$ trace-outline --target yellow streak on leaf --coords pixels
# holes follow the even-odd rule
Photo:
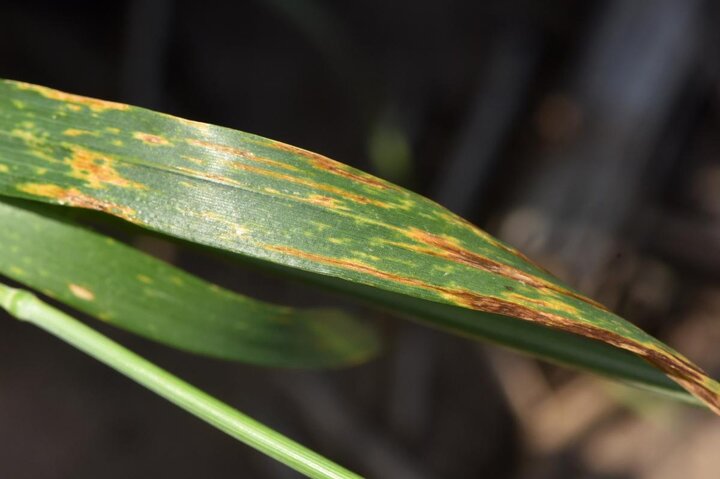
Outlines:
[[[167,139],[161,136],[137,131],[132,134],[134,138],[152,146],[169,146],[172,144]]]
[[[97,189],[101,189],[108,185],[112,185],[125,188],[146,189],[145,185],[129,180],[121,176],[116,170],[113,165],[115,160],[99,153],[76,146],[71,146],[72,156],[65,161],[70,166],[72,171],[71,176],[82,180],[86,182],[90,188]]]
[[[76,111],[80,109],[79,106],[85,106],[95,113],[110,110],[126,110],[130,108],[128,105],[70,94],[45,87],[21,82],[16,82],[17,87],[22,90],[34,91],[49,99],[68,103],[69,108]]]
[[[113,214],[130,222],[137,223],[135,216],[135,211],[129,207],[117,205],[108,201],[98,199],[87,195],[75,188],[63,188],[57,185],[50,184],[28,183],[17,185],[18,190],[34,196],[38,196],[52,199],[59,204],[96,210]]]
[[[65,189],[60,186],[49,184],[26,183],[18,186],[19,190],[32,195],[56,199],[60,199],[60,197],[70,192],[74,192],[81,193],[75,189]]]
[[[406,249],[420,252],[447,259],[455,263],[479,269],[517,281],[525,285],[529,285],[557,298],[570,297],[584,302],[602,310],[608,310],[605,306],[575,292],[555,284],[538,276],[533,275],[512,266],[474,252],[463,247],[457,239],[444,235],[436,235],[417,228],[409,228],[404,234],[418,243],[418,245],[410,245],[396,242],[386,241],[385,242]],[[563,306],[554,302],[555,309],[563,310]],[[572,308],[568,304],[566,308]]]
[[[196,164],[201,165],[204,163],[203,160],[196,158],[188,156],[182,156],[182,158],[186,160]]]
[[[24,129],[14,129],[10,131],[10,136],[22,140],[28,147],[28,153],[31,155],[50,163],[55,163],[60,162],[52,154],[48,153],[48,147],[44,143],[44,138],[29,130],[35,127],[29,122],[24,122],[20,124]]]
[[[41,140],[31,132],[26,130],[20,129],[13,129],[10,133],[11,136],[22,140],[27,143],[36,143]]]
[[[187,119],[168,115],[166,115],[170,118],[186,126],[188,126],[196,130],[202,134],[209,132],[211,128],[209,124]]]
[[[9,171],[9,167],[8,166],[4,164],[0,164],[0,173],[7,173]]]
[[[250,150],[219,144],[193,139],[189,139],[186,143],[198,147],[217,153],[221,153],[225,155],[236,157],[255,162],[292,171],[297,171],[297,167],[287,163],[263,157],[258,156]]]
[[[463,218],[451,212],[443,211],[435,211],[433,213],[436,217],[470,231],[484,241],[511,254],[524,261],[534,266],[542,271],[547,272],[544,268],[533,261],[518,250],[507,245]]]
[[[331,226],[327,224],[312,220],[310,220],[309,223],[312,224],[317,227],[318,231],[322,232],[330,228]]]
[[[68,136],[75,137],[85,135],[94,136],[98,136],[97,132],[79,129],[67,129],[62,133],[66,136]]]
[[[13,274],[21,276],[25,274],[26,273],[25,270],[22,269],[16,266],[11,266],[9,269],[9,271]]]
[[[337,199],[322,195],[313,194],[306,198],[297,198],[302,201],[306,201],[306,202],[330,209],[348,209],[343,206],[342,202],[338,201]]]
[[[153,281],[152,278],[142,274],[138,274],[136,277],[138,280],[139,281],[146,284],[150,284],[154,282]]]
[[[581,316],[581,312],[570,305],[549,297],[549,295],[544,295],[541,299],[533,298],[517,293],[507,293],[501,295],[503,299],[506,299],[510,301],[527,307],[545,309],[550,309],[563,312],[571,316]]]
[[[331,243],[340,245],[345,244],[350,242],[350,240],[348,239],[343,239],[339,238],[332,237],[327,239],[327,241]]]
[[[71,283],[67,285],[69,289],[74,296],[85,301],[92,301],[96,298],[93,292],[86,288],[76,284]]]
[[[242,163],[232,163],[231,166],[236,169],[280,180],[289,183],[297,184],[308,187],[314,190],[324,191],[344,198],[359,204],[369,204],[383,208],[394,208],[399,207],[405,209],[405,205],[398,205],[384,202],[379,200],[356,194],[347,190],[331,185],[314,181],[310,179],[299,176],[295,176]],[[272,190],[266,186],[265,191],[279,194],[278,190]]]
[[[379,261],[381,258],[377,256],[369,254],[363,251],[352,251],[351,254],[358,257],[367,259],[373,261]]]
[[[390,190],[403,191],[401,188],[361,171],[352,168],[346,165],[314,152],[273,140],[267,140],[268,144],[273,148],[293,154],[297,158],[307,161],[313,168],[343,177],[356,183],[360,184],[381,190]]]

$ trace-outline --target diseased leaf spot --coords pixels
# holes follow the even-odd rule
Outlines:
[[[204,163],[204,161],[200,159],[194,157],[186,156],[182,156],[182,158],[195,164],[199,165],[203,165]]]
[[[392,208],[408,209],[412,203],[402,200],[398,203],[392,203],[383,201],[354,193],[345,189],[330,184],[314,181],[306,177],[281,172],[260,167],[239,161],[228,161],[227,157],[237,157],[252,162],[293,170],[297,170],[296,166],[274,160],[257,156],[252,151],[191,139],[187,143],[205,149],[215,154],[215,162],[222,161],[227,161],[230,168],[271,178],[284,182],[304,186],[314,191],[326,192],[351,201],[358,204],[367,204],[387,209]],[[278,189],[264,186],[263,191],[286,197]],[[190,156],[181,156],[186,160],[201,165],[207,162]],[[182,167],[176,167],[180,171],[189,173],[193,170]],[[331,208],[335,205],[329,201],[325,201],[324,205]],[[200,172],[196,172],[200,177],[209,175]],[[315,200],[315,205],[322,206],[321,202]]]
[[[190,139],[186,141],[188,144],[208,150],[216,154],[220,153],[226,156],[230,156],[267,165],[292,171],[297,171],[296,167],[290,164],[258,156],[249,150],[194,139]]]
[[[346,209],[339,201],[333,198],[327,196],[314,194],[308,197],[305,201],[306,201],[312,204],[331,209]]]
[[[14,275],[18,276],[22,276],[26,274],[26,271],[16,266],[12,266],[9,268],[9,272]]]
[[[363,273],[380,279],[423,289],[434,292],[452,304],[476,310],[514,317],[601,341],[636,354],[658,367],[671,377],[706,401],[709,407],[720,415],[720,395],[704,382],[704,372],[674,351],[661,349],[659,345],[649,342],[641,342],[595,325],[579,318],[575,320],[491,296],[480,295],[467,290],[445,287],[427,283],[415,278],[398,275],[352,260],[324,256],[284,246],[262,245],[264,249],[332,266]]]
[[[172,143],[162,136],[150,134],[142,132],[134,132],[133,135],[134,138],[152,146],[170,146]]]
[[[10,135],[14,137],[22,140],[28,144],[34,144],[38,143],[42,140],[30,131],[22,129],[14,129],[10,131]]]
[[[30,183],[25,183],[17,186],[18,190],[31,195],[48,198],[62,205],[72,206],[96,210],[112,214],[131,222],[138,223],[135,217],[135,211],[131,208],[91,197],[74,188],[63,188],[57,185],[50,184]]]
[[[112,185],[125,188],[146,189],[144,185],[127,179],[120,175],[114,167],[114,159],[96,152],[73,145],[71,146],[72,156],[64,161],[72,168],[71,176],[85,181],[90,188],[97,189],[101,189],[108,185]]]
[[[67,103],[70,108],[74,110],[79,110],[82,105],[94,112],[103,112],[107,110],[126,110],[130,108],[128,105],[70,94],[45,87],[21,82],[9,82],[16,85],[19,89],[23,90],[34,91],[49,99]]]
[[[145,284],[149,284],[153,283],[153,282],[152,278],[151,278],[146,275],[142,274],[138,274],[136,277],[138,280],[139,281]]]
[[[552,273],[548,272],[545,268],[538,264],[518,250],[507,245],[465,219],[449,211],[437,210],[433,212],[434,216],[440,219],[457,225],[471,232],[485,242],[506,252],[545,273],[552,276]]]
[[[298,176],[294,176],[241,163],[235,163],[231,166],[236,169],[276,179],[285,182],[304,186],[316,191],[321,191],[336,195],[344,199],[360,204],[369,204],[383,208],[392,208],[397,207],[404,208],[404,205],[397,205],[366,197],[329,184],[317,182],[309,179]],[[280,195],[281,192],[274,188],[269,187],[265,187],[264,191]]]
[[[84,135],[95,136],[99,136],[97,132],[95,132],[87,130],[77,129],[72,128],[70,129],[66,129],[63,133],[65,136],[76,137]]]
[[[164,115],[171,119],[183,125],[188,126],[197,131],[198,133],[203,134],[207,133],[211,128],[209,124],[187,119],[168,115]]]
[[[196,170],[179,166],[174,169],[185,174],[192,178],[199,179],[220,184],[228,185],[237,187],[242,186],[242,183],[223,175]]]
[[[94,293],[90,290],[82,286],[76,284],[70,283],[68,287],[71,293],[78,298],[87,301],[94,301],[95,297]]]
[[[271,141],[271,145],[277,149],[291,153],[298,157],[308,160],[310,164],[314,167],[348,179],[380,190],[400,190],[400,188],[394,185],[368,174],[354,169],[320,154],[280,142],[275,141]]]
[[[481,255],[466,249],[459,245],[456,239],[432,234],[416,228],[412,228],[407,231],[407,236],[422,244],[431,246],[431,248],[420,247],[398,243],[396,245],[404,248],[418,251],[429,255],[442,257],[461,264],[493,273],[519,282],[524,285],[528,285],[543,291],[551,291],[560,295],[570,297],[589,304],[599,309],[608,310],[605,306],[573,291],[556,285],[544,279],[529,274],[516,268]],[[556,302],[553,309],[562,309],[576,313],[575,309],[570,306]]]

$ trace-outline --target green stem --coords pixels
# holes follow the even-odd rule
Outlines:
[[[331,478],[336,479],[359,478],[355,474],[254,420],[148,361],[59,310],[43,302],[30,292],[0,284],[0,306],[17,318],[34,324],[100,361],[231,436],[285,464],[308,477],[322,479]]]

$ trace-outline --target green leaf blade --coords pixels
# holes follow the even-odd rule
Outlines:
[[[720,413],[720,385],[683,356],[591,300],[561,285],[557,280],[516,251],[429,200],[320,155],[274,141],[228,129],[188,121],[134,107],[78,97],[37,86],[4,81],[0,85],[0,128],[6,132],[0,142],[0,161],[7,169],[0,177],[0,193],[49,202],[105,211],[156,231],[247,256],[432,302],[507,316],[597,340],[632,353],[654,365],[716,411]]]
[[[44,293],[57,300],[109,323],[148,338],[185,350],[213,357],[273,366],[296,367],[323,367],[355,364],[363,361],[378,353],[379,342],[372,330],[339,311],[323,308],[300,310],[256,301],[216,286],[116,241],[67,222],[57,217],[48,208],[19,201],[0,200],[0,273]]]

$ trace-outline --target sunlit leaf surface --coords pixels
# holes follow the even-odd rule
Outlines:
[[[56,216],[49,206],[15,200],[0,200],[0,273],[101,320],[174,347],[215,357],[275,366],[314,367],[354,364],[371,356],[378,350],[378,342],[371,330],[338,311],[327,309],[301,310],[267,304],[244,297],[206,282],[114,240],[69,223]]]
[[[6,81],[0,84],[0,193],[53,203],[103,211],[156,231],[247,256],[431,302],[511,317],[589,338],[630,352],[654,365],[716,411],[720,413],[720,386],[686,358],[595,302],[567,288],[527,258],[428,199],[320,155],[268,139],[220,127],[185,120],[131,106],[76,96],[29,84]],[[472,333],[467,323],[446,321],[444,326],[461,333]]]

